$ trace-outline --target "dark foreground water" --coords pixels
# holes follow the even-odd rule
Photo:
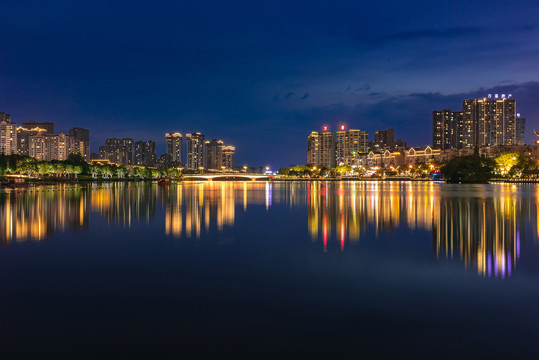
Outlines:
[[[82,357],[154,358],[170,355],[175,358],[223,357],[231,353],[251,358],[358,357],[363,356],[485,358],[537,358],[539,354],[539,185],[453,185],[429,183],[323,182],[280,183],[252,182],[212,182],[162,186],[150,183],[121,183],[74,186],[50,186],[21,190],[0,190],[0,359],[48,355]]]

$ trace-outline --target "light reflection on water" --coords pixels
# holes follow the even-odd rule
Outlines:
[[[461,259],[466,267],[475,269],[482,276],[506,278],[510,276],[519,263],[521,244],[525,236],[535,242],[539,233],[538,186],[494,185],[448,185],[429,182],[224,182],[186,183],[161,187],[151,183],[110,183],[74,186],[67,185],[45,186],[21,190],[4,190],[0,195],[0,242],[3,246],[28,240],[41,241],[59,231],[80,232],[88,229],[94,216],[105,219],[107,224],[130,228],[136,223],[158,224],[165,236],[176,238],[200,238],[202,232],[222,231],[226,227],[233,227],[239,211],[248,215],[251,206],[263,207],[267,211],[282,211],[282,207],[306,214],[306,227],[313,242],[321,242],[322,251],[328,251],[328,245],[336,243],[342,252],[364,240],[392,237],[397,230],[432,232],[433,257]],[[526,229],[534,229],[527,235]],[[413,237],[402,241],[414,241]]]

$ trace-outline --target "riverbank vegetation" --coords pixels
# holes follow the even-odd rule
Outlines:
[[[161,169],[152,167],[138,166],[121,166],[110,164],[101,165],[99,164],[89,164],[84,160],[80,154],[71,154],[66,161],[39,161],[30,157],[18,155],[0,155],[0,176],[4,177],[7,175],[17,175],[24,176],[37,181],[42,180],[68,181],[72,180],[125,179],[158,179],[163,177],[174,178],[181,178],[181,173],[177,168]]]

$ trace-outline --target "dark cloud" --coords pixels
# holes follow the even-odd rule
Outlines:
[[[293,92],[288,92],[284,97],[284,99],[289,99],[293,94]]]
[[[301,98],[303,100],[308,98],[309,97],[309,93],[305,93]]]

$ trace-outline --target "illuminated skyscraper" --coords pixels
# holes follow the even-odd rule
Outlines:
[[[5,120],[0,120],[0,154],[10,155],[17,153],[17,134],[16,123],[11,123],[11,119],[10,114],[0,113],[1,117]]]
[[[352,165],[352,160],[357,153],[367,153],[368,145],[368,135],[366,132],[359,130],[346,130],[343,124],[341,130],[337,131],[336,140],[336,165]]]
[[[101,159],[108,159],[110,162],[125,165],[134,165],[134,159],[133,157],[134,153],[134,143],[133,139],[129,138],[119,139],[111,138],[106,140],[105,145],[99,147],[99,155]]]
[[[375,143],[379,144],[380,149],[386,149],[393,150],[395,146],[395,140],[394,129],[388,129],[384,130],[380,130],[376,131],[374,139]]]
[[[56,156],[53,160],[66,160],[70,154],[79,153],[80,151],[79,143],[73,136],[67,135],[65,133],[61,133],[55,136],[57,140],[53,140],[53,146],[57,146],[57,149],[54,149],[53,152]]]
[[[221,170],[223,159],[223,141],[214,139],[211,141],[206,141],[206,169]]]
[[[17,127],[17,154],[22,155],[29,156],[30,154],[29,145],[30,147],[30,137],[46,133],[45,129],[38,128],[32,129],[28,129],[21,127]]]
[[[84,160],[89,161],[90,159],[90,145],[89,130],[82,128],[76,127],[69,130],[69,135],[75,139],[76,143],[77,150],[74,152],[79,153],[83,156]]]
[[[134,164],[137,165],[151,166],[155,165],[157,160],[156,151],[156,143],[151,140],[147,141],[138,141],[135,143],[134,158]]]
[[[329,131],[327,127],[324,127],[323,132],[319,132],[313,131],[308,138],[308,156],[307,162],[317,166],[324,166],[330,168],[334,168],[336,163],[335,148],[335,137],[333,133]]]
[[[187,170],[202,170],[205,165],[205,140],[205,135],[198,132],[190,134],[186,134],[186,166]]]
[[[494,99],[490,94],[488,98],[478,99],[467,99],[463,101],[463,143],[464,147],[482,146],[517,145],[516,100],[510,96],[495,94]]]
[[[58,156],[58,137],[56,136],[47,134],[47,133],[40,132],[36,135],[29,137],[29,156],[39,161],[48,161],[57,160]]]
[[[522,117],[521,118],[519,113],[517,113],[516,124],[516,141],[517,145],[524,145],[525,143],[525,138],[524,140],[525,132],[525,123],[526,119]]]
[[[463,112],[454,112],[449,109],[444,109],[440,111],[433,111],[433,148],[440,149],[459,149],[463,147]]]
[[[165,133],[166,139],[166,149],[167,161],[171,165],[175,166],[179,166],[183,165],[182,157],[183,137],[181,133],[177,132],[173,133]]]
[[[234,161],[235,147],[233,146],[223,146],[222,155],[223,159],[222,162],[222,166],[224,166],[226,170],[228,170],[233,169],[234,165]]]

